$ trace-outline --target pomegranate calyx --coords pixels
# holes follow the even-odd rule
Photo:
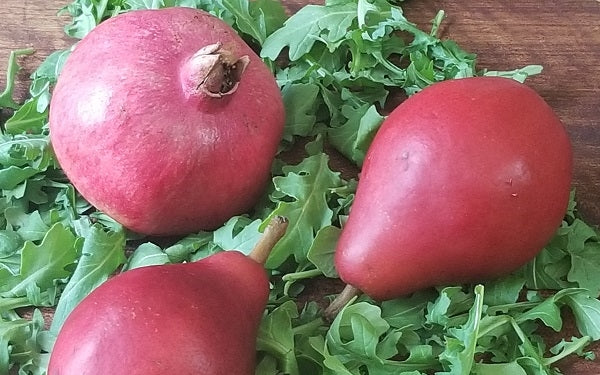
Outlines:
[[[229,51],[223,48],[222,43],[218,42],[217,43],[205,46],[191,56],[184,68],[185,78],[189,84],[194,84],[194,87],[187,87],[195,94],[201,93],[214,98],[219,98],[234,93],[237,89],[242,76],[250,60],[247,55],[237,58]]]

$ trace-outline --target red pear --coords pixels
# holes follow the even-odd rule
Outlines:
[[[510,273],[532,259],[549,241],[561,223],[568,204],[572,177],[572,153],[569,139],[561,122],[548,104],[532,88],[510,79],[495,77],[474,77],[437,83],[412,96],[397,107],[383,123],[368,151],[359,182],[355,200],[336,249],[335,263],[340,276],[347,283],[377,300],[386,300],[429,287],[453,283],[477,282]]]
[[[51,354],[48,375],[162,375],[169,374],[192,375],[251,375],[255,372],[256,336],[269,294],[269,281],[262,264],[271,248],[284,233],[288,221],[277,216],[267,228],[262,238],[250,256],[234,251],[220,252],[197,262],[145,267],[125,272],[111,279],[96,289],[77,306],[69,316],[60,331]]]

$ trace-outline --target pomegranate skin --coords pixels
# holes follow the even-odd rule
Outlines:
[[[144,267],[125,272],[108,280],[82,300],[64,322],[53,348],[48,368],[48,375],[159,375],[170,374],[193,375],[254,375],[256,355],[256,338],[269,293],[269,281],[262,265],[236,251],[225,251],[196,262]]]
[[[91,204],[131,230],[149,235],[177,235],[216,228],[233,215],[247,212],[263,194],[282,133],[285,119],[281,95],[274,78],[264,63],[227,24],[203,11],[189,8],[166,8],[158,10],[131,11],[109,19],[99,25],[78,43],[63,68],[53,94],[50,109],[50,139],[59,164],[75,187]],[[198,50],[219,44],[230,59],[247,57],[247,65],[236,88],[227,95],[211,96],[200,90],[203,66],[193,59]]]
[[[475,77],[436,83],[411,97],[397,107],[383,123],[366,156],[353,205],[336,249],[335,264],[342,279],[376,300],[385,300],[408,294],[424,288],[455,283],[478,282],[509,273],[533,258],[547,243],[560,225],[568,205],[572,173],[572,152],[568,136],[558,117],[534,90],[511,79],[492,77]]]

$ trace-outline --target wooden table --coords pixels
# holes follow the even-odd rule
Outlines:
[[[540,93],[556,111],[566,127],[572,139],[575,165],[574,184],[577,190],[580,212],[589,223],[600,224],[600,0],[573,0],[471,1],[441,1],[412,0],[404,3],[407,18],[426,28],[438,9],[445,9],[447,16],[441,31],[443,36],[457,41],[460,46],[478,54],[480,68],[511,69],[529,64],[541,64],[545,68],[543,74],[529,79],[528,83]],[[0,10],[0,71],[4,71],[9,50],[33,46],[37,53],[22,60],[23,70],[19,75],[20,83],[16,96],[25,99],[28,76],[50,52],[73,44],[61,30],[67,19],[56,15],[58,9],[67,4],[69,0],[3,0]],[[569,358],[560,363],[560,367],[566,375],[600,374],[600,359],[591,363]],[[285,0],[291,13],[306,3],[322,3],[316,0]],[[596,344],[592,347],[600,358],[600,345]],[[5,78],[0,76],[0,88],[4,88]]]

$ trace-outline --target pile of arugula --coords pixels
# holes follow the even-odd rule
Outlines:
[[[321,319],[322,306],[313,301],[299,304],[307,280],[337,277],[333,264],[333,249],[353,199],[357,180],[347,180],[330,167],[327,149],[334,148],[359,167],[372,138],[385,117],[387,100],[402,91],[409,96],[436,81],[478,75],[501,75],[521,80],[542,70],[535,65],[508,72],[476,71],[476,57],[451,41],[438,39],[437,30],[445,14],[440,11],[433,20],[430,32],[422,31],[404,17],[401,7],[384,0],[330,0],[324,5],[307,5],[289,18],[278,0],[76,0],[61,11],[71,14],[72,22],[64,28],[69,37],[82,38],[102,20],[133,9],[186,6],[204,9],[229,22],[261,55],[273,71],[280,86],[287,111],[287,122],[280,154],[273,167],[273,178],[267,193],[251,215],[234,217],[215,231],[192,234],[166,246],[128,232],[105,215],[94,210],[72,187],[59,168],[49,145],[47,122],[51,88],[71,50],[53,52],[32,75],[29,100],[22,104],[15,103],[12,92],[18,67],[16,57],[33,51],[16,51],[10,56],[6,90],[0,94],[0,109],[15,112],[0,126],[0,282],[0,373],[44,374],[55,335],[74,306],[113,273],[144,266],[196,260],[225,249],[251,250],[271,215],[285,215],[290,221],[288,232],[267,261],[274,285],[258,338],[258,375],[283,374],[404,374],[557,374],[556,362],[573,353],[590,359],[595,356],[585,348],[600,337],[600,240],[597,231],[577,217],[573,198],[563,223],[553,240],[534,260],[512,275],[480,285],[451,286],[419,292],[409,297],[376,304],[363,295],[345,308],[330,325]],[[542,340],[541,330],[562,330],[561,308],[566,307],[572,314],[580,335],[550,345]],[[286,150],[305,146],[304,159],[297,163],[286,161]],[[53,307],[54,317],[50,326],[45,325],[40,307]],[[33,312],[31,318],[22,318],[23,308]]]

